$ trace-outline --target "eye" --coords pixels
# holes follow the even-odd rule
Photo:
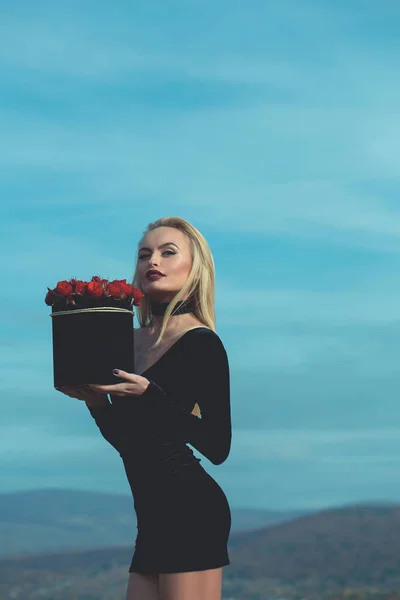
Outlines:
[[[176,254],[176,253],[170,250],[168,250],[162,253],[164,254],[168,253],[173,255]],[[148,257],[148,254],[143,254],[138,257],[139,260],[144,258]]]

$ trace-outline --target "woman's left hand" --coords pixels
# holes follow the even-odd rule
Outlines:
[[[150,384],[149,380],[143,376],[119,370],[118,374],[113,373],[118,377],[126,380],[126,382],[109,385],[88,384],[87,386],[89,389],[99,393],[111,394],[119,396],[130,396],[135,395],[139,396],[142,395]]]

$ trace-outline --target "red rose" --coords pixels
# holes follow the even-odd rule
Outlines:
[[[64,280],[65,281],[60,281],[58,282],[56,287],[54,290],[55,293],[60,295],[62,296],[66,296],[72,292],[73,288],[72,286],[68,281]]]
[[[73,283],[73,290],[77,295],[82,296],[83,296],[86,290],[88,284],[86,282],[78,280],[71,280],[71,283]]]
[[[49,290],[45,298],[45,302],[48,306],[52,306],[54,303],[56,296],[52,290]]]
[[[117,283],[121,286],[125,285],[126,283],[126,279],[121,280],[117,280],[117,279],[112,282],[113,283]]]
[[[67,305],[79,306],[80,302],[76,303],[77,297],[81,297],[86,295],[93,298],[98,298],[105,297],[120,300],[132,299],[132,303],[137,306],[140,306],[140,301],[143,297],[143,293],[132,285],[127,283],[126,279],[109,281],[96,275],[92,277],[91,281],[87,282],[71,278],[70,281],[63,280],[58,282],[57,286],[52,291],[48,287],[48,292],[45,298],[45,303],[50,306],[60,302],[60,296],[65,299]]]
[[[123,282],[121,285],[121,288],[124,295],[124,299],[127,296],[131,296],[132,294],[132,289],[131,285],[126,283],[127,282]]]
[[[135,299],[134,295],[135,291],[138,292],[137,297],[138,300],[139,298],[140,290],[135,290],[135,289],[131,284],[127,284],[125,279],[122,284],[123,297],[125,300],[125,298],[130,296],[134,301]]]
[[[131,285],[131,294],[133,298],[133,304],[136,306],[140,306],[140,302],[143,297],[143,294],[141,290],[137,288],[136,288]]]
[[[93,281],[93,280],[87,284],[87,292],[89,296],[99,298],[103,295],[103,286],[101,282],[102,281]]]
[[[119,281],[115,280],[109,283],[108,284],[106,290],[106,295],[116,298],[120,298],[122,296],[123,292],[122,287]]]

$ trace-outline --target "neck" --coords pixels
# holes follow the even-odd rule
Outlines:
[[[187,298],[187,299],[179,301],[175,304],[171,317],[175,316],[194,312],[195,308],[195,302],[193,298]],[[150,311],[152,316],[163,317],[167,311],[170,305],[170,301],[163,302],[150,298]]]
[[[167,328],[169,331],[181,328],[183,326],[187,323],[192,322],[195,305],[193,298],[189,298],[178,302],[173,311],[168,322]],[[151,332],[157,334],[161,329],[165,313],[169,307],[170,301],[162,302],[154,299],[150,299],[150,306],[151,320],[149,326]]]
[[[193,324],[193,315],[189,314],[185,314],[181,315],[177,315],[170,318],[167,325],[166,332],[168,334],[172,334],[180,331],[186,327]],[[149,333],[155,337],[158,337],[159,333],[160,333],[163,321],[163,316],[155,316],[153,315],[150,322],[147,326],[149,330]]]

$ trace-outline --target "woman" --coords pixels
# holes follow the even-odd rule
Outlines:
[[[215,331],[214,294],[214,262],[207,242],[197,229],[181,218],[168,217],[150,224],[139,245],[133,285],[141,289],[144,295],[137,313],[140,327],[135,330],[135,373],[119,371],[117,375],[123,381],[112,385],[91,385],[75,390],[63,388],[63,392],[72,397],[85,401],[104,438],[117,449],[122,459],[133,496],[138,528],[135,549],[130,567],[127,600],[221,600],[222,567],[230,564],[227,547],[231,524],[231,514],[226,496],[218,484],[200,465],[201,461],[186,444],[190,444],[215,465],[223,463],[229,455],[231,444],[230,380],[228,361],[224,345]]]

